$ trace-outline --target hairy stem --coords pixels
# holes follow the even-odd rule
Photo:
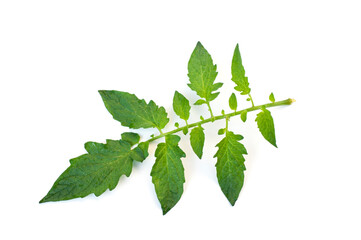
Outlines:
[[[285,100],[284,100],[266,104],[255,106],[234,112],[222,115],[214,116],[211,112],[212,117],[204,120],[189,124],[187,126],[181,127],[165,133],[163,133],[157,136],[151,138],[146,142],[151,142],[166,136],[172,134],[182,131],[186,128],[190,129],[199,125],[227,118],[229,119],[230,118],[241,114],[242,111],[245,111],[249,112],[261,109],[262,107],[267,108],[285,105],[291,105],[295,100],[290,98]]]

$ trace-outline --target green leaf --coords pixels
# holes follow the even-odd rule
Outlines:
[[[269,99],[273,104],[275,102],[275,98],[273,92],[272,92],[269,97]]]
[[[187,134],[189,130],[187,126],[182,130],[182,131],[184,135],[188,135]]]
[[[246,122],[247,118],[247,111],[245,110],[241,112],[240,117],[243,122]]]
[[[233,92],[229,99],[229,105],[231,109],[232,110],[236,111],[237,107],[237,99],[235,94]]]
[[[163,129],[169,121],[169,119],[165,110],[163,107],[158,107],[152,100],[147,104],[144,99],[140,100],[134,94],[130,94],[126,92],[100,90],[99,92],[102,98],[107,109],[112,115],[114,119],[119,121],[124,126],[129,127],[134,129],[143,128],[153,128]]]
[[[235,135],[233,132],[227,131],[225,136],[216,146],[219,148],[217,152],[214,157],[217,157],[217,161],[216,165],[217,175],[218,181],[222,191],[227,198],[231,205],[233,206],[238,198],[240,192],[242,188],[244,181],[244,172],[246,169],[244,164],[245,160],[242,154],[247,154],[245,147],[238,141],[244,138],[240,135]]]
[[[217,66],[213,64],[213,61],[210,55],[200,42],[198,42],[192,54],[188,63],[188,75],[190,82],[189,87],[193,90],[202,98],[207,102],[214,100],[219,94],[212,94],[212,92],[220,88],[223,85],[220,83],[214,83],[215,79],[217,75]]]
[[[250,93],[251,89],[249,87],[248,77],[245,76],[245,70],[242,64],[242,61],[239,49],[239,45],[237,44],[235,49],[234,52],[231,69],[232,75],[232,81],[236,83],[236,85],[235,90],[240,91],[242,95],[246,95]]]
[[[200,126],[193,128],[190,134],[190,142],[193,150],[197,156],[201,159],[203,154],[203,150],[205,138],[204,129]]]
[[[139,142],[140,138],[140,137],[137,133],[129,132],[125,132],[121,134],[121,136],[122,140],[123,140],[131,144],[131,146],[132,146]]]
[[[184,120],[188,120],[189,118],[190,111],[191,107],[190,108],[189,102],[182,94],[177,91],[176,90],[173,99],[173,107],[174,111],[180,118]]]
[[[273,118],[269,110],[263,108],[261,112],[257,114],[257,116],[256,121],[259,129],[264,138],[274,146],[277,147],[276,142],[275,134],[274,123]]]
[[[149,142],[140,142],[137,147],[132,150],[131,154],[131,158],[136,161],[141,162],[142,162],[147,158],[149,154],[148,155]]]
[[[179,148],[178,143],[180,141],[180,137],[176,135],[167,135],[165,138],[165,143],[158,144],[155,154],[156,160],[153,166],[151,171],[152,181],[155,186],[155,190],[163,211],[163,215],[167,213],[170,209],[174,207],[181,197],[183,190],[183,183],[185,182],[184,171],[181,159],[186,156],[184,152]]]
[[[225,133],[226,129],[224,128],[222,128],[218,130],[218,135],[223,135]]]
[[[195,105],[200,105],[208,103],[204,100],[202,99],[197,100],[194,104]]]
[[[112,190],[116,187],[120,177],[125,174],[128,178],[132,170],[133,157],[137,155],[137,158],[143,157],[143,161],[148,154],[146,149],[141,147],[144,155],[140,156],[131,149],[131,144],[122,140],[107,140],[105,144],[93,142],[88,142],[84,145],[88,153],[70,160],[70,166],[61,174],[45,197],[39,203],[54,201],[67,200],[80,197],[84,197],[92,193],[98,196],[105,192],[107,189]]]

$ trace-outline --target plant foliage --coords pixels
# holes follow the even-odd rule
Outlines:
[[[226,120],[226,127],[215,131],[224,138],[215,146],[219,148],[214,156],[217,160],[216,167],[218,182],[221,190],[232,206],[236,203],[244,183],[245,157],[247,150],[241,142],[243,136],[236,134],[228,129],[228,122],[231,117],[239,115],[242,121],[246,123],[248,112],[259,111],[255,120],[262,136],[270,143],[277,148],[272,114],[267,110],[271,107],[290,104],[295,100],[291,99],[276,102],[273,93],[268,97],[271,103],[255,106],[250,91],[249,84],[242,61],[238,43],[234,51],[231,68],[232,80],[236,85],[234,89],[242,95],[249,95],[247,100],[252,102],[250,107],[237,111],[238,101],[235,93],[232,93],[229,99],[229,106],[232,112],[226,114],[223,110],[220,115],[214,116],[210,104],[219,94],[218,90],[222,87],[223,83],[215,83],[217,75],[217,67],[209,53],[200,42],[198,42],[188,62],[188,68],[189,86],[200,98],[192,104],[198,105],[206,104],[210,113],[210,117],[205,119],[202,115],[200,121],[189,124],[191,106],[188,99],[176,90],[173,99],[173,110],[184,122],[183,126],[176,122],[175,129],[165,133],[161,132],[169,122],[168,114],[164,107],[160,107],[153,101],[147,102],[130,93],[111,90],[100,90],[99,92],[107,109],[115,120],[119,121],[124,126],[132,129],[147,128],[158,128],[159,134],[152,134],[150,138],[140,143],[141,138],[137,133],[129,132],[122,133],[120,140],[106,140],[106,143],[86,142],[85,147],[87,153],[70,160],[70,166],[60,175],[44,198],[40,202],[45,202],[67,200],[86,196],[93,193],[98,196],[104,193],[107,189],[112,190],[117,186],[120,178],[124,175],[128,177],[131,173],[134,161],[142,162],[149,156],[148,150],[149,144],[158,139],[165,139],[165,141],[158,144],[154,154],[155,161],[150,174],[164,215],[175,206],[182,196],[185,179],[184,168],[182,162],[186,155],[179,145],[181,137],[175,133],[182,132],[186,135],[190,129],[190,145],[197,157],[202,160],[205,140],[204,124],[220,120]]]

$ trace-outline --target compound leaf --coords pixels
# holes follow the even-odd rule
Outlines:
[[[188,99],[183,96],[182,94],[177,91],[176,91],[173,98],[173,107],[174,111],[180,118],[184,120],[188,120],[189,118],[190,110],[191,108]]]
[[[193,128],[190,134],[190,140],[191,146],[196,155],[201,159],[203,154],[203,150],[205,138],[204,129],[200,126]]]
[[[107,189],[112,190],[116,187],[120,177],[123,175],[129,176],[132,170],[133,156],[134,152],[131,148],[131,144],[123,140],[107,140],[105,144],[93,142],[88,142],[85,144],[85,148],[88,153],[70,160],[70,166],[61,174],[45,197],[39,203],[54,201],[67,200],[80,197],[84,197],[92,193],[98,196],[105,192]],[[142,156],[145,159],[148,154],[147,149],[143,148],[141,157],[137,154],[139,160]]]
[[[246,169],[244,164],[245,160],[242,154],[247,154],[245,147],[239,141],[243,139],[242,135],[237,135],[232,132],[227,131],[225,136],[216,146],[219,148],[217,152],[214,157],[217,157],[217,161],[216,165],[217,175],[218,181],[222,191],[227,198],[231,205],[233,206],[238,198],[240,192],[242,188],[244,181],[244,172]]]
[[[144,99],[140,100],[134,94],[126,93],[128,92],[100,90],[99,92],[104,102],[106,108],[112,115],[114,119],[119,121],[123,126],[129,127],[134,129],[143,128],[154,128],[163,129],[169,121],[169,119],[165,110],[163,107],[158,107],[152,100],[147,104]]]
[[[153,166],[151,171],[152,181],[155,187],[155,190],[163,211],[163,215],[167,213],[170,209],[174,207],[181,197],[183,190],[183,183],[185,182],[184,171],[181,159],[186,156],[184,152],[179,148],[178,144],[180,140],[180,137],[176,135],[167,135],[165,138],[165,143],[159,143],[156,150],[155,154],[156,160]]]
[[[257,114],[256,121],[259,129],[264,138],[274,146],[277,147],[276,143],[275,132],[274,123],[273,118],[269,110],[263,108],[261,112]]]
[[[187,85],[194,91],[202,98],[207,102],[214,100],[218,95],[217,93],[211,93],[219,88],[224,84],[220,83],[214,83],[215,79],[217,75],[217,66],[213,64],[213,61],[210,55],[200,42],[198,42],[192,54],[188,63],[188,75],[190,83]]]
[[[251,89],[249,87],[248,77],[245,76],[245,70],[242,64],[242,61],[239,49],[239,45],[237,43],[234,53],[232,61],[231,71],[232,73],[232,81],[236,83],[237,86],[234,89],[240,92],[241,92],[242,95],[246,95],[250,93]]]

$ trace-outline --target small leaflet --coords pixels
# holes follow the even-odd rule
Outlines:
[[[218,135],[223,135],[225,132],[225,128],[222,128],[218,130]]]
[[[191,108],[188,99],[183,96],[182,94],[177,91],[176,90],[173,99],[173,109],[176,114],[182,119],[184,120],[188,120],[189,118],[190,110]]]
[[[229,105],[231,109],[232,110],[236,111],[237,109],[237,99],[235,94],[233,93],[232,93],[229,99]]]
[[[275,102],[275,98],[273,92],[272,92],[269,97],[269,99],[273,104]]]
[[[203,154],[203,150],[205,138],[204,129],[200,126],[193,128],[190,134],[190,140],[191,146],[196,155],[201,159]]]
[[[140,137],[137,133],[129,132],[125,132],[121,134],[121,136],[122,140],[123,140],[131,144],[132,147],[135,144],[139,142],[140,138]]]
[[[241,112],[240,117],[243,122],[246,122],[247,118],[247,111],[245,110]]]
[[[277,147],[276,142],[275,131],[273,118],[269,110],[263,108],[261,112],[257,114],[256,120],[259,129],[264,138],[270,143],[274,146]]]

